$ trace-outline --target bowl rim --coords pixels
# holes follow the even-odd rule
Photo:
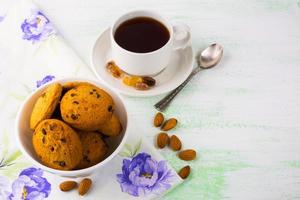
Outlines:
[[[119,153],[127,140],[128,134],[129,116],[127,106],[123,98],[116,90],[105,83],[101,82],[97,79],[93,79],[73,77],[69,77],[67,78],[62,78],[53,80],[38,88],[29,94],[19,107],[15,121],[15,133],[17,140],[17,144],[23,155],[28,159],[29,159],[32,164],[35,165],[48,172],[62,176],[73,177],[79,176],[82,174],[91,174],[101,167],[108,163]],[[69,81],[77,81],[88,82],[96,85],[101,87],[103,86],[105,90],[109,90],[108,93],[113,93],[117,97],[124,108],[126,119],[126,129],[124,130],[124,134],[122,139],[117,148],[107,157],[102,161],[90,167],[82,169],[76,170],[70,170],[70,171],[54,169],[47,166],[35,160],[32,156],[28,154],[23,145],[21,141],[19,126],[21,122],[20,119],[23,112],[25,106],[32,97],[38,92],[45,89],[49,85],[56,82],[61,83],[67,82]]]

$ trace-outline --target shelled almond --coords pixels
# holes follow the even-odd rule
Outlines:
[[[191,170],[190,165],[189,167],[188,165],[180,169],[180,172],[179,170],[178,174],[182,179],[186,179],[189,175]]]
[[[157,145],[159,148],[163,148],[169,144],[169,137],[167,133],[162,132],[158,134],[157,139]]]
[[[161,128],[162,131],[168,131],[174,128],[177,124],[177,119],[173,118],[171,118],[166,121],[164,123]]]
[[[160,127],[164,121],[164,117],[162,113],[159,112],[155,115],[154,120],[154,126],[156,127]]]
[[[178,153],[178,157],[183,160],[188,161],[194,160],[196,157],[196,151],[192,149],[186,149],[188,150],[184,150]]]
[[[61,191],[69,191],[73,189],[77,186],[77,182],[73,181],[65,181],[61,183],[60,183],[59,187]]]
[[[178,151],[182,149],[182,143],[180,139],[175,135],[172,135],[170,138],[167,133],[163,132],[162,132],[158,134],[157,139],[157,144],[158,148],[164,148],[167,144],[173,151]],[[154,126],[157,127],[161,127],[159,128],[163,131],[167,131],[173,129],[177,124],[177,119],[175,118],[171,118],[164,122],[164,117],[162,113],[158,112],[155,116],[153,122]],[[177,155],[181,160],[188,161],[194,160],[196,157],[196,151],[192,149],[185,149],[187,150],[180,151]],[[180,169],[181,170],[177,173],[182,179],[186,179],[189,175],[191,171],[191,167],[187,165]]]
[[[182,145],[182,144],[180,140],[176,135],[172,135],[170,139],[169,145],[171,149],[175,151],[179,151],[181,149]]]
[[[84,178],[80,183],[78,189],[78,191],[79,195],[83,196],[84,195],[88,192],[92,184],[92,180],[88,178]]]

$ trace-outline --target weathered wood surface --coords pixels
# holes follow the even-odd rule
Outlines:
[[[189,199],[289,199],[300,199],[300,60],[300,0],[251,0],[245,1],[223,0],[184,0],[144,1],[138,0],[108,1],[91,0],[87,1],[73,0],[37,0],[36,2],[44,11],[69,43],[89,65],[92,44],[97,36],[122,13],[132,9],[153,9],[167,16],[174,22],[184,22],[192,28],[193,46],[196,52],[215,42],[224,45],[224,58],[218,67],[200,73],[181,93],[166,112],[166,116],[179,118],[180,126],[172,132],[176,134],[182,139],[185,148],[194,148],[198,150],[198,159],[189,163],[192,168],[192,174],[186,182],[165,196],[164,200]],[[151,121],[155,112],[153,105],[164,96],[148,98],[125,98],[137,129],[146,131],[139,134],[145,134],[151,140],[158,130],[151,127]],[[178,160],[173,152],[167,150],[161,152],[177,170],[187,163]]]

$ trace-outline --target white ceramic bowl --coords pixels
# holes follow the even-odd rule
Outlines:
[[[43,164],[38,158],[33,148],[32,142],[32,138],[33,132],[29,127],[29,122],[32,109],[37,99],[42,93],[47,86],[53,82],[47,84],[38,89],[28,96],[20,108],[17,115],[15,127],[16,131],[16,136],[19,147],[22,153],[35,165],[39,167],[48,172],[59,175],[65,177],[82,177],[90,175],[96,172],[101,174],[101,167],[109,163],[110,160],[117,155],[125,143],[128,134],[127,130],[128,124],[128,115],[124,101],[121,96],[107,86],[102,83],[95,81],[85,79],[73,78],[69,78],[65,79],[57,80],[55,82],[62,83],[72,81],[77,81],[88,82],[97,86],[103,89],[110,94],[113,99],[115,103],[115,112],[119,118],[121,122],[123,128],[122,132],[119,136],[115,137],[109,137],[106,141],[109,146],[109,151],[106,158],[104,160],[97,164],[88,168],[78,170],[66,171],[53,169]]]

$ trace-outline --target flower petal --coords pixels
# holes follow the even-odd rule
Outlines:
[[[42,200],[47,197],[45,195],[44,193],[41,193],[37,191],[35,191],[28,193],[28,194],[26,199],[31,200]]]
[[[168,173],[168,168],[166,162],[167,161],[159,161],[158,165],[158,169],[157,170],[159,179],[160,179],[165,176],[166,173]]]
[[[12,191],[10,195],[9,194],[8,199],[13,199],[11,200],[18,199],[22,199],[22,195],[24,186],[25,186],[26,182],[30,181],[31,180],[27,177],[21,177],[17,178],[13,183],[12,186]]]
[[[130,160],[126,159],[124,159],[123,162],[122,171],[125,176],[128,176],[129,174]]]
[[[158,162],[156,160],[152,159],[150,155],[146,153],[140,153],[133,157],[131,161],[127,159],[123,159],[122,174],[117,174],[117,180],[120,184],[122,191],[135,196],[140,196],[145,195],[151,192],[162,192],[171,187],[172,179],[174,175],[170,169],[169,171],[166,161],[162,161]]]
[[[138,189],[140,189],[136,186],[129,183],[124,183],[120,184],[122,192],[125,192],[131,195],[135,196],[139,196],[139,192]]]
[[[12,192],[8,197],[8,199],[24,199],[22,198],[23,196],[25,190],[26,192],[26,199],[34,200],[38,200],[43,199],[49,196],[51,189],[51,185],[46,179],[42,177],[43,173],[44,172],[40,169],[35,168],[31,167],[33,168],[28,168],[22,171],[17,179],[16,179],[12,185]]]
[[[138,183],[136,183],[136,177],[139,177],[140,173],[140,169],[138,166],[135,168],[130,172],[128,177],[131,183],[138,186]]]
[[[26,19],[25,19],[21,25],[21,28],[24,34],[23,39],[31,41],[34,43],[37,41],[45,40],[46,39],[51,35],[56,33],[56,31],[53,26],[50,22],[49,20],[44,14],[37,10],[33,10],[30,12],[32,12],[30,16]]]
[[[49,75],[48,75],[43,78],[43,79],[36,82],[36,86],[37,88],[53,80],[54,78],[55,80],[55,76]]]
[[[141,169],[137,168],[136,169],[131,172],[130,171],[129,179],[132,183],[134,185],[141,187],[149,187],[153,186],[156,182],[158,177],[156,172],[149,178],[144,176],[140,176],[140,170]]]
[[[42,177],[32,176],[31,178],[34,183],[34,185],[26,185],[27,194],[28,193],[29,193],[37,191],[40,193],[43,193],[45,197],[48,197],[50,193],[51,189],[51,185],[46,179]]]
[[[131,185],[131,182],[128,178],[128,176],[124,176],[124,174],[117,174],[117,180],[120,184],[123,183],[130,183]]]
[[[41,176],[43,175],[43,171],[41,169],[37,169],[37,168],[32,167],[30,168],[24,169],[19,175],[19,176],[24,175],[28,176],[32,175]]]
[[[147,173],[152,175],[154,171],[157,171],[157,161],[154,160],[150,158],[147,158],[143,167],[143,169],[142,173]]]
[[[134,169],[137,165],[141,166],[142,164],[143,166],[147,158],[151,158],[151,156],[149,154],[145,153],[140,153],[138,154],[132,159],[131,164],[129,169],[130,171]]]

